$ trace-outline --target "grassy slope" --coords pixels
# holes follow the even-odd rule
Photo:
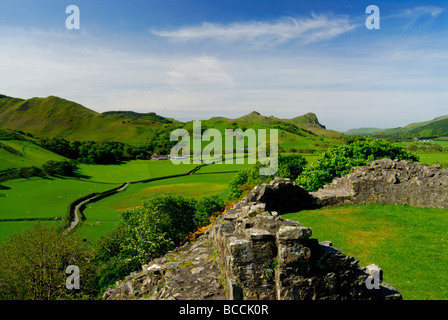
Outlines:
[[[447,210],[401,206],[381,205],[369,205],[365,206],[353,206],[337,208],[331,208],[287,214],[282,217],[299,221],[304,225],[313,228],[313,237],[321,241],[328,240],[332,241],[334,246],[341,249],[344,253],[358,258],[361,265],[366,266],[373,263],[377,264],[384,270],[384,281],[391,283],[403,294],[404,299],[448,299],[448,280],[445,272],[448,259],[448,239],[447,235],[448,225],[448,217]]]
[[[301,149],[308,148],[313,149],[318,153],[323,151],[329,147],[339,146],[342,142],[341,138],[343,134],[333,131],[324,129],[318,122],[317,117],[311,113],[291,119],[280,119],[272,116],[268,117],[261,115],[255,111],[241,117],[233,119],[221,117],[215,117],[201,121],[201,128],[206,129],[211,128],[219,130],[223,138],[226,129],[234,130],[238,128],[244,131],[249,128],[254,130],[265,129],[268,136],[266,141],[270,141],[269,133],[269,129],[278,129],[278,145],[286,151],[290,148]],[[191,132],[193,126],[193,122],[187,122],[184,127]],[[202,147],[207,145],[211,142],[203,142]]]
[[[109,114],[100,114],[77,103],[56,97],[51,96],[44,98],[32,98],[27,100],[12,98],[0,98],[0,127],[21,130],[28,132],[38,137],[62,137],[71,140],[119,141],[131,143],[141,143],[153,138],[158,131],[165,130],[172,125],[176,126],[179,124],[167,124],[159,122],[160,117],[152,117],[147,114],[143,117],[136,117],[132,115],[115,113]],[[172,122],[167,120],[163,122]]]
[[[142,114],[129,111],[98,113],[74,102],[52,96],[44,98],[34,98],[26,100],[0,96],[0,127],[21,130],[28,132],[38,137],[63,137],[70,140],[120,141],[134,144],[147,142],[160,133],[168,133],[177,127],[191,128],[191,122],[184,124],[175,120],[162,117],[153,113]],[[224,129],[237,127],[243,129],[278,128],[285,134],[282,138],[282,143],[295,143],[299,140],[309,143],[312,136],[321,135],[327,138],[339,138],[342,134],[329,130],[325,130],[323,126],[319,124],[316,115],[311,113],[291,119],[280,119],[272,116],[268,117],[253,112],[240,118],[232,119],[217,117],[202,121],[203,127],[219,129],[224,134]],[[292,135],[287,131],[292,129],[299,132]],[[313,135],[304,130],[313,131]]]
[[[17,168],[34,166],[39,167],[43,165],[46,161],[53,160],[60,161],[68,159],[64,157],[42,148],[39,146],[29,141],[19,140],[0,140],[0,170],[4,170],[10,168]],[[5,145],[8,148],[4,148]]]
[[[400,128],[388,129],[374,134],[371,136],[380,138],[382,137],[405,138],[428,138],[441,137],[448,136],[448,116],[442,116],[430,121],[428,121],[410,124],[404,127]]]

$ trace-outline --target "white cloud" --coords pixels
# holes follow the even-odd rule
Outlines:
[[[438,17],[444,10],[445,9],[439,7],[433,6],[417,6],[417,7],[406,9],[399,13],[398,12],[398,16],[404,17],[415,18],[419,18],[419,17],[424,15],[428,15],[432,17]]]
[[[424,17],[428,17],[432,19],[436,19],[444,12],[444,8],[439,7],[435,6],[417,6],[412,8],[404,9],[396,13],[392,14],[382,17],[382,19],[401,19],[406,20],[409,22],[405,25],[404,29],[406,29],[416,22],[418,20]]]
[[[336,52],[330,49],[326,51],[302,50],[286,53],[273,50],[261,53],[236,55],[234,51],[211,54],[204,53],[202,48],[190,51],[173,50],[169,43],[160,53],[150,49],[138,50],[121,42],[109,45],[99,38],[67,38],[62,34],[20,31],[7,33],[0,30],[1,49],[0,54],[0,93],[23,98],[54,95],[73,100],[99,112],[110,110],[131,110],[141,112],[154,112],[181,120],[202,119],[217,115],[237,117],[254,110],[266,115],[289,118],[315,111],[322,123],[333,129],[344,130],[359,126],[372,126],[387,127],[403,125],[421,119],[430,119],[446,113],[448,82],[446,56],[446,47],[435,37],[382,40],[367,47],[352,45]],[[301,33],[291,33],[291,37],[304,40],[306,33],[314,39],[334,36],[340,32],[337,27],[345,24],[334,23],[334,33],[330,32],[324,21],[317,18]],[[235,38],[224,32],[233,41],[245,42],[251,33],[247,31]],[[269,35],[260,28],[257,38],[267,42]],[[280,41],[281,37],[281,33],[272,31],[272,37]],[[137,42],[133,37],[127,43]],[[297,22],[290,20],[287,25]]]
[[[216,58],[208,56],[202,56],[200,57],[192,57],[178,61],[173,61],[168,71],[166,71],[167,79],[168,83],[174,88],[181,90],[186,90],[199,87],[202,87],[204,91],[211,87],[223,87],[227,88],[235,85],[233,78],[224,69],[221,62]]]
[[[298,39],[306,43],[314,42],[333,38],[357,28],[357,24],[352,24],[347,17],[334,17],[323,15],[318,15],[313,13],[311,17],[302,19],[288,18],[274,22],[262,22],[258,21],[250,22],[238,22],[226,25],[210,23],[205,22],[199,26],[185,27],[171,31],[152,31],[153,34],[178,42],[187,42],[197,40],[208,40],[212,39],[228,43],[246,41],[257,44],[270,45],[280,44],[294,39]]]

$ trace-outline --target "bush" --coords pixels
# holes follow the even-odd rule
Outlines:
[[[201,200],[197,200],[180,196],[166,195],[155,195],[144,202],[143,207],[138,207],[121,213],[122,217],[117,227],[106,237],[101,238],[98,245],[96,260],[98,279],[98,286],[103,290],[116,281],[133,271],[140,269],[141,265],[153,259],[162,255],[178,246],[187,236],[198,228],[209,223],[211,214],[224,209],[225,205],[223,201],[217,197],[207,197]]]
[[[46,162],[45,162],[42,167],[42,172],[48,175],[73,176],[76,174],[76,170],[78,169],[77,164],[72,161],[60,161],[50,160]]]
[[[326,184],[330,184],[334,178],[343,176],[351,172],[354,167],[363,165],[376,159],[381,159],[386,158],[402,160],[418,161],[418,157],[407,151],[399,145],[390,143],[384,140],[368,139],[359,139],[337,148],[328,150],[321,154],[315,162],[306,167],[302,174],[296,180],[297,184],[302,186],[309,191],[316,191],[321,188]]]
[[[302,172],[307,163],[305,158],[298,154],[291,154],[289,155],[280,155],[278,159],[278,171],[273,175],[260,175],[260,169],[262,165],[258,163],[247,169],[242,170],[230,181],[229,186],[230,191],[229,198],[233,200],[241,198],[243,196],[257,185],[270,182],[276,177],[293,179],[294,181]]]
[[[194,223],[196,228],[200,228],[200,227],[208,225],[212,214],[216,213],[221,212],[225,209],[225,202],[217,196],[212,196],[210,197],[206,197],[198,201],[196,205],[196,211],[194,217]]]

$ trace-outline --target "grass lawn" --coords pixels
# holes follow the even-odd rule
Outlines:
[[[374,263],[380,266],[384,272],[384,281],[389,282],[401,292],[405,300],[448,300],[448,278],[446,274],[448,262],[448,210],[438,209],[373,204],[364,206],[352,206],[305,211],[283,215],[283,218],[299,221],[303,225],[312,228],[313,237],[321,241],[329,240],[333,242],[333,246],[341,249],[344,253],[358,258],[361,265],[365,266]]]

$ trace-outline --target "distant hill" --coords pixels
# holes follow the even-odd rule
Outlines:
[[[184,123],[173,119],[164,117],[152,112],[146,113],[139,113],[131,111],[112,111],[99,113],[89,109],[75,102],[52,96],[41,98],[21,99],[0,95],[0,129],[20,130],[42,138],[51,138],[58,137],[70,140],[117,141],[135,144],[143,143],[154,139],[162,134],[167,138],[169,133],[176,128],[192,129],[192,121]],[[310,113],[290,119],[282,119],[272,116],[266,116],[254,111],[250,113],[234,119],[222,117],[214,117],[207,120],[199,119],[204,129],[211,128],[219,129],[223,134],[225,129],[233,129],[240,128],[244,130],[249,128],[256,129],[279,129],[279,143],[286,149],[296,148],[297,149],[321,151],[329,146],[341,143],[342,133],[326,129],[318,120],[316,114]]]
[[[121,118],[127,120],[145,120],[154,121],[166,124],[172,123],[176,122],[176,120],[168,118],[163,117],[153,112],[147,113],[139,113],[131,111],[107,111],[109,112],[104,112],[101,114],[106,115],[117,115]]]
[[[356,135],[365,136],[369,136],[371,135],[385,130],[386,129],[382,129],[370,127],[364,127],[362,128],[352,129],[346,132],[344,132],[345,135],[352,136]]]
[[[409,124],[403,127],[385,129],[371,128],[362,128],[349,130],[343,134],[347,135],[357,135],[375,138],[411,139],[415,138],[420,139],[429,139],[441,137],[448,137],[448,115],[444,115],[436,118],[432,120],[414,123]]]
[[[162,117],[154,113],[140,114],[133,112],[108,112],[101,114],[87,108],[77,103],[57,97],[51,96],[44,98],[32,98],[27,100],[9,97],[2,95],[0,99],[0,128],[16,129],[31,133],[35,136],[48,138],[61,137],[72,140],[117,141],[132,143],[141,143],[151,139],[168,125],[179,125],[183,124],[174,120]]]

